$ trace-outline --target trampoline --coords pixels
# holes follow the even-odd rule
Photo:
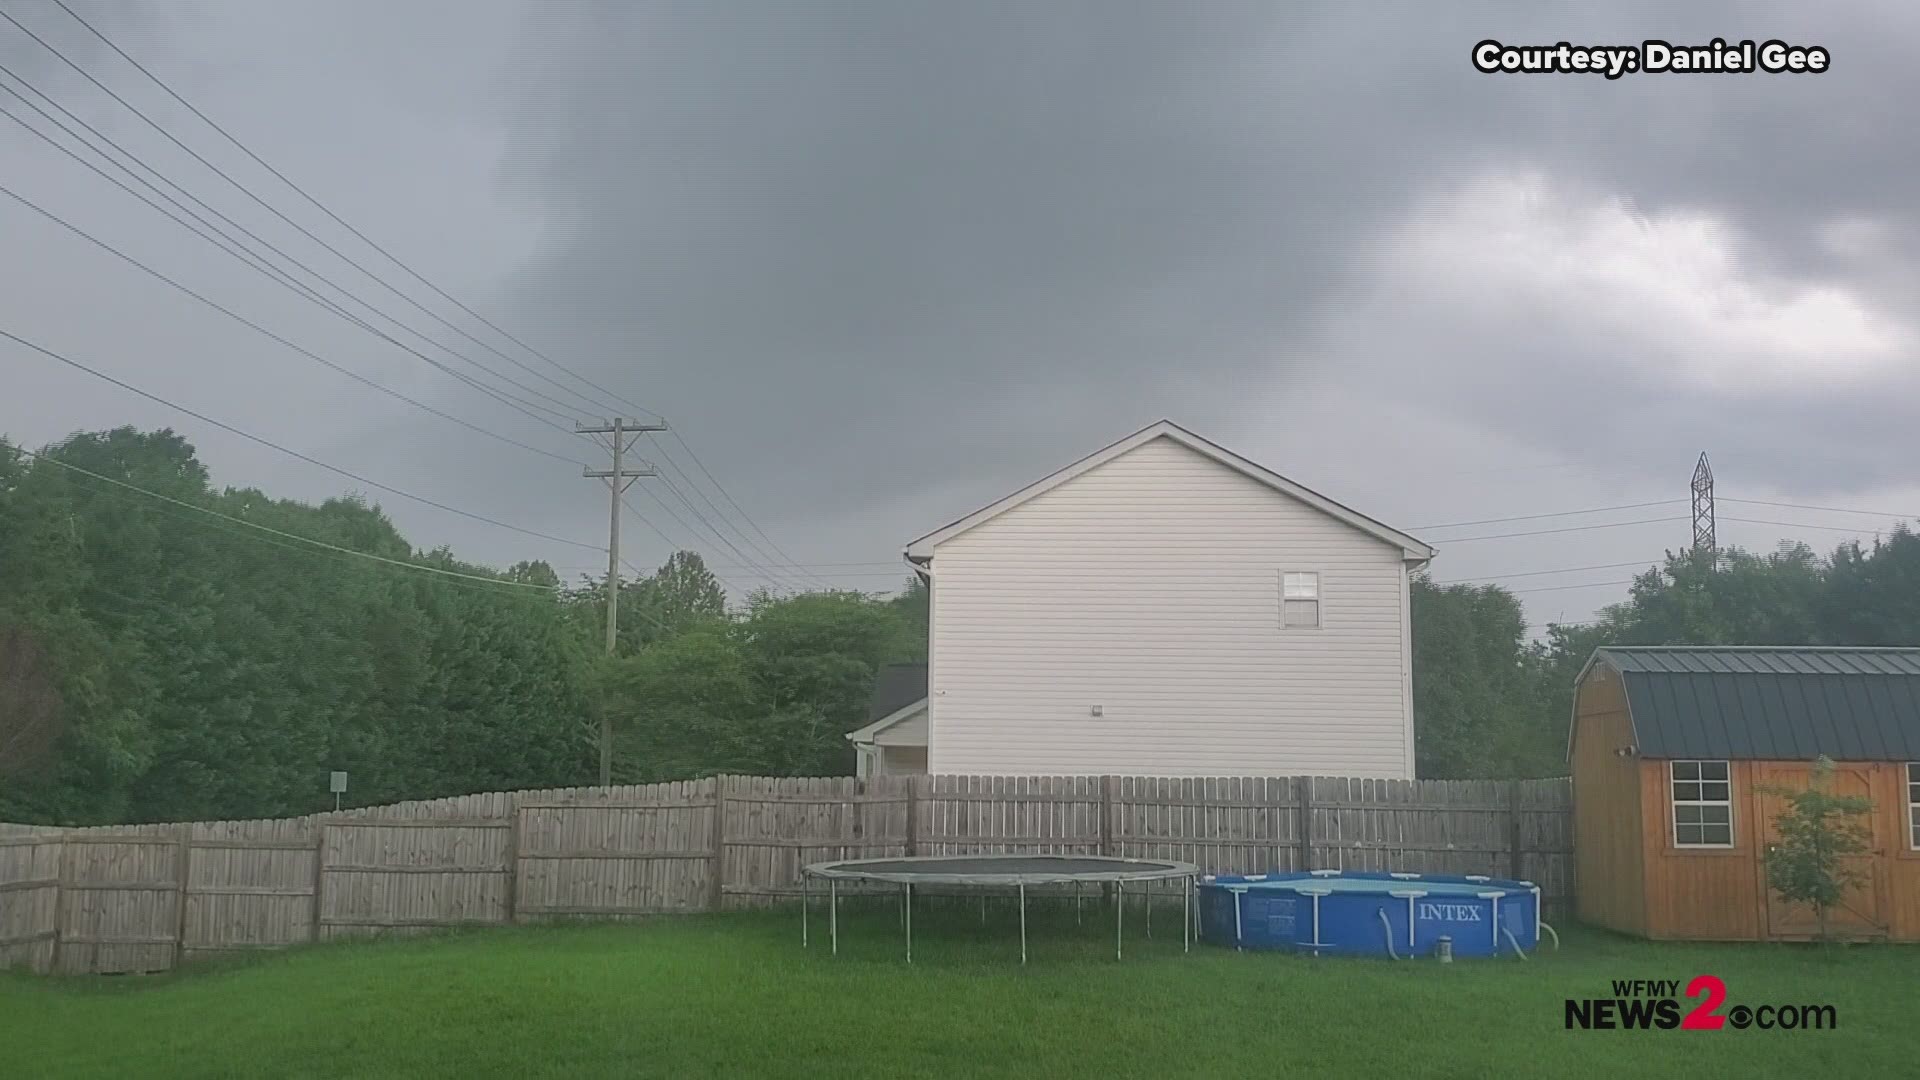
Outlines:
[[[1126,883],[1182,880],[1183,948],[1190,949],[1193,926],[1191,898],[1199,867],[1189,863],[1090,855],[957,855],[857,859],[817,863],[803,867],[802,947],[807,945],[812,878],[824,879],[828,882],[830,939],[833,953],[837,955],[839,882],[860,881],[899,884],[902,888],[902,911],[907,963],[912,961],[912,902],[914,885],[952,885],[1013,890],[1017,896],[1020,915],[1021,963],[1027,961],[1026,894],[1028,885],[1111,884],[1115,890],[1115,927],[1116,959],[1122,958],[1123,892]],[[1147,914],[1150,935],[1151,892],[1147,893]]]

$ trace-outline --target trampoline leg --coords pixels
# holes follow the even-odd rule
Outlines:
[[[1076,926],[1082,925],[1082,897],[1081,884],[1075,881],[1075,896]]]
[[[1190,951],[1191,935],[1191,920],[1190,916],[1191,904],[1191,879],[1182,879],[1183,916],[1183,953]]]
[[[980,898],[980,919],[982,927],[987,924],[987,897],[985,892],[983,891]]]
[[[904,886],[903,906],[906,948],[906,963],[911,964],[911,923],[912,897],[911,884],[907,882]]]
[[[831,954],[837,956],[837,879],[830,879],[830,924]]]
[[[810,882],[803,872],[802,877],[803,903],[802,928],[802,937],[803,949],[809,947],[808,932],[808,915],[810,907]]]
[[[1122,939],[1121,935],[1124,909],[1124,889],[1119,881],[1114,882],[1115,894],[1116,930],[1116,961],[1122,958]]]
[[[1023,965],[1027,962],[1026,913],[1025,900],[1025,892],[1024,881],[1018,884],[1018,894],[1021,954],[1021,961]]]
[[[1145,913],[1145,935],[1148,940],[1152,940],[1151,917],[1153,894],[1153,885],[1149,883],[1144,893]]]

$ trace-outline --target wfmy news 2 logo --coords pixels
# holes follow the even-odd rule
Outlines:
[[[1683,991],[1679,980],[1612,980],[1610,998],[1565,999],[1565,1027],[1569,1030],[1661,1030],[1710,1031],[1755,1029],[1766,1030],[1832,1030],[1838,1027],[1836,1007],[1830,1004],[1749,1005],[1741,1004],[1726,1007],[1728,993],[1724,981],[1718,976],[1700,975],[1687,982]]]

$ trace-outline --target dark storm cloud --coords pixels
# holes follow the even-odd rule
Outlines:
[[[1912,138],[1897,117],[1920,88],[1898,45],[1915,18],[1899,6],[1832,8],[1642,5],[1514,18],[1510,5],[1379,10],[1233,5],[1149,9],[1141,5],[676,5],[541,5],[521,42],[522,96],[506,176],[554,222],[546,245],[517,283],[518,317],[702,436],[726,475],[752,478],[754,505],[783,520],[873,507],[961,478],[968,493],[995,492],[1162,413],[1240,428],[1258,420],[1256,389],[1342,379],[1314,328],[1359,301],[1381,267],[1364,247],[1425,194],[1494,167],[1533,168],[1629,199],[1641,211],[1704,207],[1741,229],[1754,268],[1836,270],[1813,239],[1828,222],[1854,215],[1901,226],[1913,213]],[[1611,413],[1630,414],[1637,382],[1597,343],[1567,348],[1544,311],[1500,340],[1498,324],[1448,338],[1442,312],[1425,311],[1419,341],[1377,326],[1388,383],[1416,364],[1428,379],[1469,385],[1548,350],[1578,363],[1536,365],[1521,395],[1479,396],[1458,407],[1539,445],[1565,449],[1566,426],[1551,419],[1576,387]],[[1701,41],[1715,34],[1788,37],[1833,48],[1836,70],[1820,77],[1528,78],[1478,76],[1466,61],[1473,41]],[[1742,394],[1703,395],[1699,411],[1742,407]]]
[[[497,2],[471,5],[200,5],[182,10],[82,7],[368,233],[559,360],[670,418],[762,526],[805,562],[889,559],[904,541],[1151,420],[1167,415],[1400,525],[1629,502],[1673,491],[1703,445],[1747,494],[1899,493],[1920,427],[1911,422],[1920,222],[1910,110],[1920,79],[1902,48],[1920,28],[1911,4],[1837,4],[1399,5]],[[605,505],[571,467],[488,442],[174,314],[177,297],[126,293],[117,331],[56,285],[98,273],[52,245],[46,261],[15,268],[13,322],[101,358],[164,343],[165,388],[219,416],[253,418],[261,401],[329,402],[273,418],[289,443],[462,506],[587,540],[603,534]],[[1703,41],[1713,36],[1785,38],[1832,49],[1834,70],[1821,76],[1493,77],[1471,70],[1473,43]],[[542,447],[592,452],[278,296],[246,309],[381,380]],[[1460,577],[1657,555],[1666,527],[1447,546],[1440,576]],[[484,558],[596,562],[386,500],[411,535]],[[313,497],[338,489],[337,479],[222,449],[205,440],[218,475]],[[742,561],[657,482],[633,498],[665,530],[724,564]],[[59,383],[48,431],[158,419]],[[238,272],[156,230],[141,249],[227,297]],[[90,222],[94,206],[50,158],[36,191]],[[0,28],[0,60],[59,65]],[[29,21],[67,47],[87,42],[38,6]],[[629,527],[635,561],[661,558],[668,542]],[[415,323],[498,368],[503,362],[416,317]],[[1591,603],[1555,594],[1552,614],[1583,615]]]

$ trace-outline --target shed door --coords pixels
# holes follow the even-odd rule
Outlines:
[[[1844,860],[1863,877],[1862,883],[1849,891],[1840,905],[1829,913],[1830,930],[1837,935],[1879,935],[1887,932],[1880,901],[1882,891],[1881,868],[1887,842],[1887,830],[1882,809],[1877,805],[1863,820],[1870,832],[1869,853]],[[1769,934],[1776,937],[1810,937],[1818,933],[1818,922],[1811,907],[1787,903],[1766,885],[1764,862],[1760,866],[1761,886],[1766,896]],[[1797,789],[1806,788],[1811,781],[1812,765],[1770,764],[1757,767],[1758,784]],[[1865,767],[1842,764],[1835,767],[1831,782],[1834,793],[1872,797],[1871,773]],[[1771,850],[1779,836],[1773,820],[1787,807],[1784,799],[1771,793],[1755,792],[1764,851]]]

